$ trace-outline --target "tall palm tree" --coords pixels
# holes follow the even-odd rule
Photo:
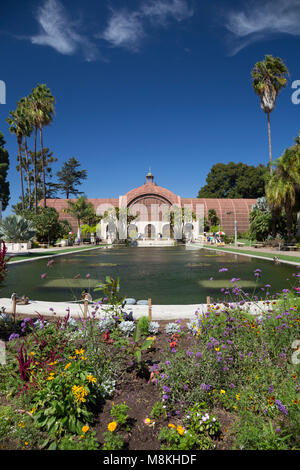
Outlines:
[[[30,106],[28,98],[26,96],[20,100],[18,104],[19,110],[22,120],[24,144],[25,157],[23,166],[26,174],[27,174],[27,187],[29,206],[28,208],[30,211],[32,202],[31,197],[31,182],[32,178],[31,165],[31,161],[29,155],[27,140],[31,135],[33,131],[33,126],[31,117],[30,112]]]
[[[45,84],[38,84],[36,88],[32,90],[30,97],[32,117],[35,129],[34,159],[36,164],[37,138],[37,134],[39,130],[40,136],[41,153],[42,161],[42,179],[43,193],[44,207],[46,207],[46,194],[45,171],[44,149],[43,144],[43,128],[51,123],[53,119],[55,99]],[[35,189],[35,209],[37,206],[37,195]]]
[[[287,236],[289,243],[293,237],[292,229],[293,221],[293,217],[297,209],[299,203],[300,179],[300,150],[297,146],[286,150],[282,156],[278,159],[276,171],[273,173],[266,186],[266,194],[268,202],[274,207],[280,209],[284,209],[287,219]]]
[[[22,127],[22,120],[18,108],[14,111],[9,112],[10,116],[6,120],[9,125],[9,130],[11,134],[15,134],[17,139],[18,147],[18,153],[17,160],[19,164],[17,168],[20,172],[21,189],[22,209],[24,210],[25,206],[24,203],[24,195],[23,172],[23,164],[22,151],[23,133],[24,131]]]
[[[252,76],[252,82],[255,93],[259,96],[262,110],[267,114],[268,122],[269,157],[270,172],[271,176],[273,171],[272,164],[272,150],[271,137],[270,114],[275,107],[277,97],[281,89],[286,86],[287,82],[288,70],[282,60],[278,57],[275,58],[270,55],[266,55],[264,61],[257,62],[254,67],[251,74]]]
[[[63,212],[68,213],[77,220],[78,235],[80,233],[80,229],[82,221],[84,221],[90,218],[92,211],[94,214],[94,208],[92,204],[87,200],[86,196],[80,196],[77,200],[73,201],[72,200],[68,200],[68,207],[64,209],[63,208]]]

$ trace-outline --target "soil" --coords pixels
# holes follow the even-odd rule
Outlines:
[[[94,429],[101,447],[104,443],[103,433],[107,431],[107,426],[113,419],[110,413],[113,403],[118,404],[126,402],[129,407],[129,419],[130,431],[122,433],[121,435],[125,444],[124,450],[137,451],[143,451],[160,450],[161,444],[158,438],[159,432],[163,426],[167,426],[170,422],[176,425],[183,425],[180,416],[153,418],[156,423],[152,426],[146,425],[143,421],[147,418],[151,418],[150,414],[153,407],[156,402],[161,401],[161,394],[159,388],[150,379],[151,366],[155,363],[159,364],[162,359],[164,351],[169,348],[168,337],[163,334],[159,334],[155,346],[150,350],[146,351],[144,356],[146,367],[142,373],[136,373],[136,371],[129,367],[125,369],[120,382],[116,384],[116,389],[112,399],[107,399],[104,403],[98,404],[94,411],[95,421]],[[236,419],[236,415],[219,408],[215,408],[210,411],[218,418],[221,425],[221,433],[219,438],[214,441],[215,450],[231,450],[233,445],[233,425]],[[180,348],[188,348],[195,339],[193,336],[186,334],[177,341]],[[114,344],[106,344],[109,357],[118,351]],[[160,321],[161,332],[169,321]],[[5,397],[1,397],[0,404],[5,404]],[[12,448],[14,448],[14,443],[11,442]],[[185,320],[181,325],[185,325]]]

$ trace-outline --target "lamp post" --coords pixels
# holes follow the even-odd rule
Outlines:
[[[237,246],[237,223],[236,219],[234,223],[235,227],[235,246]]]

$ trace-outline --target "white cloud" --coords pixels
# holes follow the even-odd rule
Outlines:
[[[233,47],[232,54],[235,54],[252,43],[262,40],[269,39],[278,34],[300,35],[300,0],[268,0],[263,2],[260,0],[255,1],[247,4],[243,10],[237,11],[231,11],[227,16],[226,27],[232,35],[233,43]]]
[[[189,7],[186,0],[149,0],[143,2],[138,10],[132,12],[125,10],[113,11],[106,28],[103,33],[97,35],[96,37],[104,39],[110,43],[115,47],[123,47],[135,51],[139,50],[142,39],[146,36],[147,22],[160,27],[167,26],[168,20],[172,20],[181,21],[193,15],[193,11]]]
[[[102,34],[97,35],[96,37],[105,39],[108,42],[117,47],[121,46],[130,49],[134,51],[138,50],[139,45],[141,41],[145,34],[142,22],[141,23],[140,15],[136,12],[129,12],[126,10],[116,12],[115,10],[112,14],[108,24],[105,30]]]
[[[172,18],[178,21],[181,21],[193,15],[193,11],[184,0],[151,0],[146,3],[142,4],[141,9],[142,14],[147,17],[151,18],[153,22],[156,22],[160,24],[165,24],[168,18]]]
[[[46,0],[44,4],[37,9],[36,18],[40,26],[40,34],[33,36],[30,39],[33,44],[52,47],[58,52],[65,55],[72,55],[80,49],[86,60],[89,61],[95,60],[98,54],[97,47],[85,36],[80,34],[76,31],[77,25],[69,19],[63,6],[58,0]]]

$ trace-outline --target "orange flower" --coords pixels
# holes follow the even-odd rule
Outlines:
[[[108,425],[108,429],[110,432],[114,432],[117,427],[117,422],[115,421],[111,422]]]

